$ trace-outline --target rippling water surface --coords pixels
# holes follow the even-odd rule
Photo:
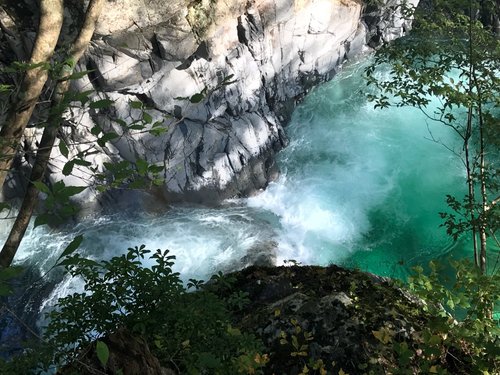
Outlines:
[[[441,221],[437,213],[446,209],[445,194],[462,195],[465,187],[462,167],[458,159],[441,145],[429,140],[429,126],[434,137],[453,147],[459,146],[453,134],[435,124],[427,124],[419,110],[402,108],[375,110],[363,95],[362,65],[355,64],[347,68],[332,81],[313,90],[295,111],[291,123],[287,128],[290,144],[279,156],[282,177],[260,195],[248,199],[227,202],[222,208],[175,206],[162,213],[129,213],[86,219],[76,226],[56,231],[43,228],[28,231],[17,261],[27,261],[43,270],[48,269],[68,242],[77,234],[84,234],[85,238],[81,250],[86,256],[100,258],[123,253],[130,246],[145,244],[150,248],[170,249],[177,257],[176,269],[186,278],[193,277],[205,279],[214,272],[244,266],[249,262],[248,254],[275,248],[277,263],[290,259],[307,264],[324,264],[334,263],[353,266],[383,275],[403,277],[408,265],[425,263],[432,258],[464,255],[466,244],[459,242],[454,244],[439,225]],[[48,302],[74,288],[73,284],[67,281],[61,283]],[[5,237],[8,223],[3,221],[0,238]]]

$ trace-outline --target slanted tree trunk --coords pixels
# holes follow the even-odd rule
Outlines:
[[[47,66],[54,52],[60,33],[63,21],[63,0],[40,0],[40,18],[38,31],[31,55],[29,63],[33,68],[27,70],[25,74],[20,88],[10,108],[5,122],[0,130],[0,190],[4,183],[11,166],[25,129],[30,119],[36,104],[48,77],[48,73]]]
[[[32,182],[42,180],[49,161],[52,149],[62,122],[61,115],[64,97],[68,90],[70,83],[68,77],[72,74],[74,67],[80,59],[85,51],[91,39],[95,29],[96,23],[106,0],[91,0],[88,7],[83,25],[70,51],[69,58],[75,64],[70,68],[63,72],[57,85],[54,96],[52,99],[48,120],[38,150],[34,166],[31,174],[30,181],[22,205],[7,239],[0,253],[0,267],[6,267],[10,265],[16,253],[31,218],[38,199],[38,191]]]

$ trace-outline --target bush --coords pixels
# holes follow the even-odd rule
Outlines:
[[[183,284],[178,273],[172,271],[174,257],[167,251],[151,251],[142,246],[128,249],[127,254],[104,261],[97,262],[74,255],[66,257],[61,263],[70,275],[83,281],[85,291],[60,298],[54,310],[48,314],[49,322],[44,335],[51,348],[42,356],[34,356],[35,351],[28,350],[26,358],[18,358],[1,366],[6,370],[22,363],[25,368],[47,369],[54,366],[61,366],[76,360],[85,348],[89,348],[91,343],[122,328],[144,337],[162,365],[173,368],[181,373],[193,374],[212,373],[222,374],[253,373],[265,364],[265,357],[261,356],[262,344],[252,335],[244,333],[231,326],[231,317],[228,307],[234,304],[235,296],[230,296],[225,300],[208,291],[201,281],[191,280],[189,286],[196,286],[197,292],[189,293]],[[97,357],[101,360],[99,350],[108,351],[99,340]],[[154,263],[150,268],[144,266],[143,262],[147,258]],[[100,362],[105,368],[106,361]]]

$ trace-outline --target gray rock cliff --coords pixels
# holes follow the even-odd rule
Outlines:
[[[165,168],[162,173],[164,183],[158,193],[168,200],[183,200],[203,202],[218,201],[224,198],[249,195],[265,187],[278,173],[273,156],[288,143],[283,129],[295,104],[315,85],[331,78],[345,60],[402,35],[409,26],[401,17],[397,6],[401,0],[385,0],[382,6],[367,5],[359,0],[252,0],[248,2],[200,0],[189,3],[178,0],[167,3],[144,0],[115,0],[109,2],[102,16],[93,41],[79,69],[91,71],[73,84],[75,91],[93,90],[92,100],[109,99],[115,101],[111,108],[96,109],[74,106],[67,112],[66,125],[61,135],[71,147],[69,157],[82,153],[90,143],[96,150],[85,157],[101,172],[105,162],[125,160],[133,162],[140,159]],[[61,171],[67,160],[56,147],[48,178],[52,181],[62,180],[71,185],[93,185],[95,178],[81,167],[75,167],[71,176],[65,176]],[[121,124],[143,119],[142,110],[131,107],[130,102],[142,102],[149,116],[149,125],[166,129],[158,136],[143,130],[125,129]],[[115,131],[119,136],[104,147],[97,145],[96,126],[104,131]],[[27,136],[26,147],[32,149],[41,130],[31,129],[31,137]],[[68,9],[69,20],[78,20],[78,2]],[[185,99],[202,92],[204,97],[193,103]],[[94,198],[98,194],[89,188],[84,199]],[[26,14],[30,2],[25,0]],[[72,34],[70,25],[66,35]]]

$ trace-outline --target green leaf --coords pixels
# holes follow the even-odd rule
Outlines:
[[[102,193],[106,191],[109,188],[106,186],[102,185],[98,185],[96,188],[98,192]]]
[[[124,120],[120,119],[115,119],[112,121],[114,121],[120,125],[121,127],[125,128],[127,127],[127,123]]]
[[[198,358],[198,362],[201,368],[212,369],[220,367],[220,360],[211,353],[207,352],[203,352],[199,354]]]
[[[143,103],[139,101],[130,101],[129,103],[131,108],[134,109],[142,109],[143,107]]]
[[[72,101],[77,101],[79,102],[83,105],[89,101],[89,95],[94,93],[94,90],[88,90],[86,91],[73,93],[73,94],[71,98]]]
[[[91,131],[91,134],[96,136],[100,134],[102,132],[102,128],[100,126],[96,125],[95,126],[91,128],[90,133]]]
[[[5,297],[11,294],[13,290],[12,289],[9,285],[4,282],[0,282],[0,297]]]
[[[148,164],[145,160],[138,158],[135,163],[137,168],[138,173],[142,175],[146,174],[148,169]]]
[[[145,123],[150,124],[152,123],[153,119],[151,115],[149,113],[145,112],[143,114],[143,119]]]
[[[73,239],[68,245],[62,253],[58,258],[56,262],[56,263],[62,258],[67,256],[68,255],[73,253],[81,244],[83,240],[83,235],[79,235]]]
[[[69,150],[65,142],[61,139],[59,143],[59,149],[62,155],[66,157],[67,159],[69,152]]]
[[[64,181],[56,181],[52,186],[52,190],[54,193],[55,194],[62,191],[66,188]]]
[[[107,99],[102,99],[97,101],[89,103],[89,107],[93,109],[101,109],[110,107],[114,102],[113,100]]]
[[[57,266],[62,266],[79,265],[89,267],[99,267],[99,263],[90,259],[84,258],[82,258],[74,256],[75,257],[70,257],[62,260],[62,261],[57,264]]]
[[[433,335],[429,338],[428,342],[429,344],[434,345],[439,345],[442,341],[441,337],[437,335]]]
[[[131,189],[142,189],[147,187],[147,181],[146,181],[143,179],[137,179],[128,184],[128,188]]]
[[[92,163],[88,161],[81,159],[74,159],[73,161],[75,165],[77,165],[87,167],[92,165]]]
[[[41,192],[48,194],[50,194],[50,190],[48,186],[42,182],[40,181],[32,181],[33,185]]]
[[[137,125],[132,125],[127,128],[130,130],[142,130],[146,127],[144,125],[140,125],[136,124]]]
[[[22,273],[23,269],[23,267],[19,266],[11,266],[4,268],[0,269],[0,280],[7,280],[18,276]]]
[[[61,191],[61,195],[64,197],[70,197],[78,194],[84,191],[87,188],[84,186],[67,186]]]
[[[68,161],[64,166],[62,170],[63,175],[67,176],[70,175],[73,169],[75,163],[73,162],[75,161]]]
[[[70,76],[66,77],[65,76],[65,80],[76,80],[84,77],[90,73],[94,71],[95,70],[83,70],[85,71],[73,72]]]
[[[97,341],[96,344],[96,353],[99,360],[103,367],[105,368],[109,359],[109,351],[108,347],[105,343],[101,341]]]
[[[48,214],[41,214],[35,218],[34,224],[34,228],[38,227],[39,226],[44,225],[49,223],[50,218]]]
[[[112,140],[118,138],[118,136],[116,133],[112,132],[110,132],[103,134],[103,136],[96,142],[102,147],[104,147],[107,142]]]
[[[13,86],[11,85],[4,84],[0,84],[0,93],[4,92],[8,92],[11,91]]]
[[[3,202],[0,202],[0,212],[4,210],[9,210],[11,209],[11,205],[7,203]]]
[[[148,172],[155,174],[161,173],[164,169],[166,167],[159,165],[155,165],[153,164],[148,167]]]
[[[200,93],[198,93],[191,96],[190,101],[190,102],[195,104],[200,102],[204,99],[204,95]]]
[[[149,129],[149,133],[154,136],[159,136],[168,131],[168,128],[155,128],[150,130]]]

